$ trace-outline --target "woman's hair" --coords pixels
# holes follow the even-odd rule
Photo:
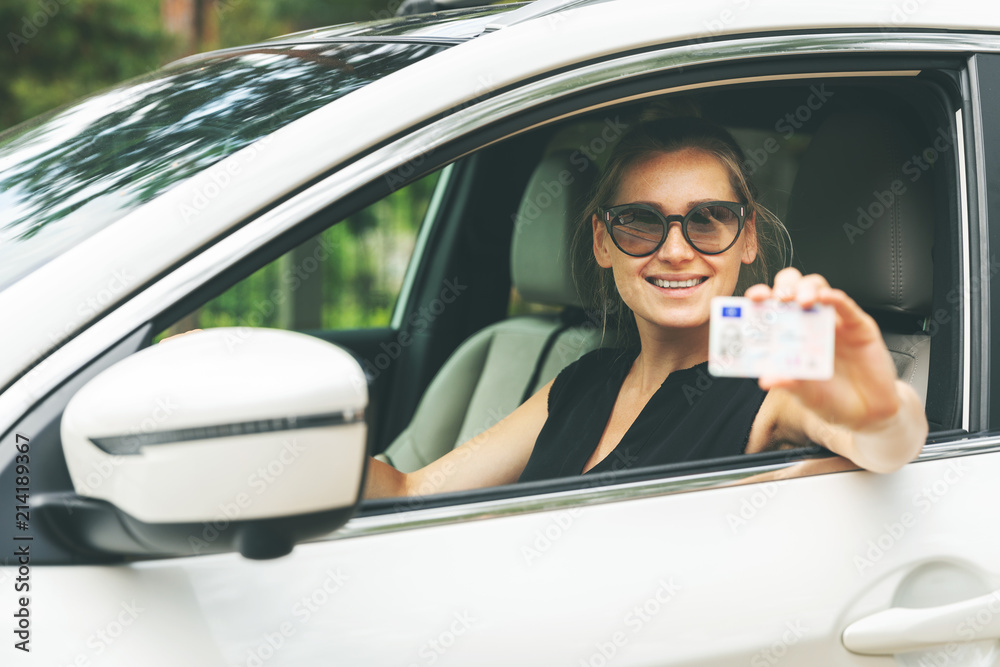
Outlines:
[[[638,163],[652,156],[690,148],[702,151],[716,158],[728,172],[732,189],[755,217],[757,255],[751,264],[741,266],[735,294],[740,295],[753,284],[770,282],[776,272],[787,265],[791,249],[790,237],[782,222],[758,201],[757,189],[751,181],[742,150],[730,134],[721,127],[697,117],[659,119],[640,123],[627,132],[612,152],[591,198],[587,203],[573,239],[573,277],[581,294],[591,296],[594,300],[586,306],[597,309],[603,324],[602,338],[610,323],[626,345],[638,345],[638,334],[634,317],[619,295],[611,269],[604,269],[597,264],[592,254],[592,215],[599,209],[616,204],[615,197],[627,172]]]

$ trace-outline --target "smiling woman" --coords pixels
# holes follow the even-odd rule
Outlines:
[[[576,231],[574,257],[584,257],[583,248],[592,244],[592,236],[605,228],[618,249],[630,256],[647,256],[655,252],[661,244],[674,242],[668,236],[668,229],[678,229],[680,242],[690,247],[691,256],[700,255],[708,265],[729,266],[734,255],[739,256],[734,280],[719,286],[711,296],[742,295],[749,286],[772,279],[776,270],[787,265],[790,257],[788,234],[780,220],[760,202],[742,151],[728,133],[718,127],[696,118],[678,118],[644,123],[630,133],[616,148],[585,210],[610,214],[608,207],[618,210],[619,215],[605,217],[604,224],[588,216]],[[583,292],[595,295],[595,304],[606,320],[614,313],[614,326],[625,338],[629,346],[638,345],[637,321],[622,300],[621,285],[616,285],[608,263],[617,255],[608,252],[598,256],[598,262],[586,261],[576,268]],[[715,200],[739,206],[730,211],[738,224],[728,224],[723,244],[719,235],[714,233],[711,246],[691,241],[691,220],[701,209],[694,205]],[[677,215],[692,215],[677,226],[666,224],[658,205],[649,199],[643,189],[667,188],[670,192],[681,193],[677,177],[689,182],[684,185],[706,196],[678,203]],[[650,211],[648,224],[654,230],[657,243],[623,247],[622,237],[631,226],[620,214],[637,209],[621,205],[634,202]],[[666,276],[667,279],[706,281],[709,275]],[[623,184],[633,185],[636,192],[621,191]],[[683,149],[684,162],[677,155],[667,156]],[[674,286],[669,293],[684,297]],[[656,280],[658,276],[645,276],[649,280]]]
[[[404,474],[373,458],[366,490],[369,497],[417,494],[428,476],[443,477],[446,491],[734,455],[768,449],[773,442],[818,443],[869,470],[889,473],[916,457],[929,430],[921,402],[912,388],[897,379],[893,362],[875,321],[841,290],[832,289],[824,278],[785,267],[774,278],[774,290],[766,284],[783,227],[756,199],[741,148],[724,129],[697,118],[673,118],[643,123],[629,132],[613,152],[577,234],[578,245],[589,237],[595,262],[587,262],[593,290],[606,316],[612,310],[623,313],[634,334],[621,349],[598,349],[581,357],[490,430],[416,472]],[[836,313],[835,376],[826,381],[802,381],[785,378],[714,378],[695,399],[683,390],[706,371],[711,298],[741,292],[741,277],[751,300],[775,298],[809,308],[818,303],[832,306]]]

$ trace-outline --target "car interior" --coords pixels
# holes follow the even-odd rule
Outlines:
[[[379,353],[406,337],[391,363],[369,375],[371,452],[404,472],[419,469],[495,424],[570,363],[595,347],[616,345],[620,335],[582,298],[574,277],[571,238],[583,219],[582,207],[615,142],[628,127],[645,119],[696,114],[729,128],[742,147],[762,201],[789,229],[792,263],[805,273],[818,272],[850,295],[878,321],[899,373],[924,399],[932,435],[961,427],[961,299],[955,297],[960,280],[958,166],[953,87],[945,76],[923,75],[914,77],[807,78],[700,89],[673,95],[647,95],[628,103],[594,105],[594,110],[553,122],[525,125],[478,150],[456,147],[457,158],[439,174],[433,204],[428,209],[406,279],[406,303],[397,303],[392,326],[367,330],[308,331],[350,349],[369,371]],[[622,481],[740,465],[732,460],[677,464],[621,477]],[[824,456],[818,446],[789,452],[781,442],[773,450],[750,456]],[[461,285],[462,292],[445,307],[433,303],[446,279]],[[406,324],[421,306],[431,310],[419,331]],[[379,514],[382,501],[371,501],[361,510]],[[441,161],[408,180],[440,170]]]

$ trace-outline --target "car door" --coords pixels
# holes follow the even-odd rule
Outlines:
[[[952,44],[958,64],[940,68],[964,79],[970,94],[956,117],[961,139],[954,155],[963,176],[955,183],[956,237],[962,350],[951,378],[963,406],[954,425],[935,434],[920,458],[892,476],[849,470],[779,480],[796,461],[775,453],[741,462],[713,462],[649,474],[615,474],[595,485],[583,480],[424,498],[421,502],[374,503],[330,538],[305,544],[283,559],[254,563],[230,554],[151,560],[132,564],[49,567],[38,574],[33,601],[36,627],[60,636],[37,644],[53,664],[463,664],[802,664],[993,664],[996,646],[989,634],[995,615],[992,593],[1000,587],[998,538],[983,528],[983,512],[999,499],[991,481],[1000,462],[990,430],[995,415],[988,391],[991,338],[988,248],[993,126],[985,111],[995,83],[992,56],[966,59],[967,44]],[[761,77],[892,76],[900,71],[883,63],[847,61],[801,64],[803,48],[821,54],[858,49],[919,52],[931,46],[912,35],[887,48],[879,37],[815,36],[807,47],[794,38],[748,37],[692,54],[688,46],[610,58],[484,99],[447,118],[453,132],[435,138],[455,156],[600,100],[574,101],[537,111],[548,93],[558,101],[598,81],[609,82],[628,72],[680,74],[663,84],[636,82],[637,95],[670,94],[686,86],[741,85]],[[875,616],[893,608],[929,608],[930,629],[915,633],[897,618]],[[443,122],[388,147],[403,152],[443,131]],[[766,48],[767,67],[733,55]],[[502,109],[515,109],[508,128],[493,126]],[[702,70],[675,72],[678,62],[704,64]],[[547,27],[526,25],[518,37],[530,38]],[[628,86],[616,89],[603,103],[624,100]],[[711,64],[726,54],[744,69]],[[434,262],[433,248],[416,260]],[[968,607],[940,608],[968,600]],[[17,572],[4,568],[9,583]]]

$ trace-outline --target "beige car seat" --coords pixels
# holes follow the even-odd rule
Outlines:
[[[517,213],[511,251],[511,280],[524,301],[564,307],[560,313],[511,317],[475,333],[451,355],[428,386],[409,425],[378,458],[407,473],[419,469],[492,426],[519,406],[524,400],[555,377],[562,368],[601,344],[601,325],[586,319],[571,273],[570,241],[579,221],[579,212],[594,183],[596,168],[591,163],[581,172],[581,161],[571,162],[572,152],[559,150],[544,157],[532,174]]]

